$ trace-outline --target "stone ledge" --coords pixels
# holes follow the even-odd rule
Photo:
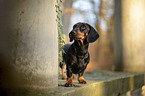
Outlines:
[[[99,72],[93,72],[89,74],[84,74],[84,76],[88,82],[88,83],[84,85],[79,84],[77,80],[73,80],[73,81],[76,86],[74,87],[65,87],[63,86],[65,82],[66,81],[62,81],[64,80],[59,79],[59,85],[58,89],[53,92],[51,92],[47,95],[45,96],[118,96],[122,94],[124,94],[129,91],[132,91],[137,89],[141,89],[144,84],[144,74],[132,73],[128,73],[110,72],[105,72],[107,73]]]
[[[131,95],[124,95],[122,94],[127,94],[127,92],[131,92],[130,93],[135,90],[141,89],[142,89],[142,88],[144,84],[144,74],[134,73],[115,72],[110,72],[92,71],[94,72],[84,74],[84,78],[86,79],[87,83],[88,84],[79,84],[77,80],[73,80],[73,83],[76,85],[72,87],[64,87],[65,82],[66,82],[65,80],[61,80],[59,76],[59,85],[58,87],[53,89],[43,88],[38,87],[34,86],[33,88],[28,88],[24,89],[24,88],[16,90],[15,90],[12,92],[10,92],[16,95],[7,95],[10,96],[133,96]],[[144,92],[141,90],[143,94],[144,93]],[[145,88],[143,90],[145,91]],[[144,94],[143,96],[145,96]]]

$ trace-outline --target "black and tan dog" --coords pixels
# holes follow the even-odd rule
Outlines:
[[[63,49],[64,50],[63,55],[63,60],[66,65],[67,76],[67,80],[65,84],[66,87],[72,86],[73,84],[72,82],[73,74],[78,74],[78,79],[79,83],[81,83],[86,84],[86,80],[83,77],[84,70],[85,70],[89,62],[90,58],[88,50],[89,44],[90,43],[94,42],[95,41],[99,38],[99,34],[97,32],[93,27],[86,23],[78,23],[74,25],[72,30],[69,34],[70,42],[75,41],[71,44],[66,44]],[[64,77],[64,74],[63,75]]]

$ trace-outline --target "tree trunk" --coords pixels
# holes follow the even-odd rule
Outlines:
[[[65,0],[63,3],[63,8],[64,6],[63,11],[62,17],[63,27],[63,32],[65,40],[65,42],[69,42],[68,39],[69,28],[70,22],[71,17],[74,11],[74,9],[72,7],[73,0]]]

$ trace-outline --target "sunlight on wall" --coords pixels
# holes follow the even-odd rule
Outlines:
[[[122,20],[123,32],[123,51],[124,67],[125,67],[124,70],[136,71],[141,71],[145,70],[145,39],[145,17],[145,1],[143,0],[131,0],[133,1],[128,0],[124,0],[122,3],[122,14],[123,22]],[[139,68],[140,70],[136,69]]]
[[[132,25],[132,27],[135,27],[135,31],[134,28],[131,28],[131,31],[135,34],[132,34],[136,37],[132,39],[135,41],[138,40],[138,43],[143,42],[141,40],[143,37],[143,35],[139,35],[143,32],[144,29],[141,27],[144,27],[144,22],[141,20],[144,20],[144,5],[143,7],[142,2],[137,2],[139,3],[133,3],[130,7],[130,11],[129,15],[131,20],[130,22]]]

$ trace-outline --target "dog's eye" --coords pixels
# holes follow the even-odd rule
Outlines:
[[[86,28],[84,25],[80,27],[80,31],[84,31]]]

